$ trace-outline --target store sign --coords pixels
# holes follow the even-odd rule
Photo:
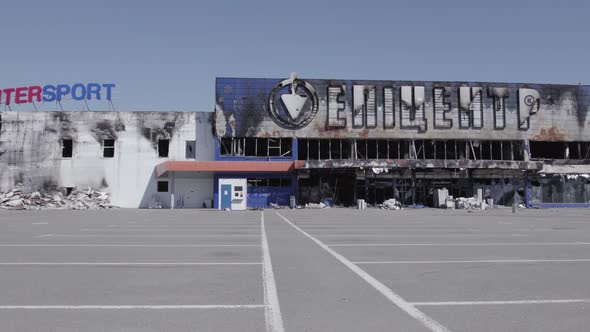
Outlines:
[[[298,79],[296,74],[292,73],[290,78],[282,81],[276,85],[270,94],[269,101],[269,114],[273,121],[283,128],[290,129],[298,129],[307,126],[314,118],[318,110],[319,99],[314,87],[308,82]]]
[[[85,84],[81,83],[77,83],[72,85],[64,84],[37,86],[39,85],[11,88],[6,88],[0,89],[0,103],[8,105],[12,103],[19,104],[39,102],[58,102],[64,99],[70,99],[78,101],[87,100],[104,100],[111,101],[113,88],[117,85],[110,83],[101,84],[97,83],[91,83]]]
[[[331,138],[355,137],[366,138],[397,138],[511,140],[518,139],[549,140],[553,141],[564,140],[577,141],[590,139],[590,86],[539,84],[480,82],[424,81],[303,79],[294,75],[288,79],[217,78],[216,84],[216,129],[219,136],[248,137],[276,137]]]

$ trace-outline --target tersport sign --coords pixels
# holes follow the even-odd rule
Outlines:
[[[112,83],[89,83],[85,84],[81,83],[76,83],[72,85],[66,84],[62,84],[39,86],[39,85],[0,89],[0,104],[10,105],[12,103],[18,104],[38,102],[51,102],[60,101],[65,98],[70,98],[77,101],[88,100],[106,100],[110,101],[112,97],[112,89],[117,86]]]

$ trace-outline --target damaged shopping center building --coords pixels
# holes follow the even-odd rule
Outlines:
[[[113,205],[128,207],[199,208],[239,209],[325,202],[341,206],[353,206],[360,198],[371,204],[379,204],[392,198],[405,205],[421,204],[431,207],[437,189],[445,188],[455,197],[471,197],[481,188],[483,196],[501,205],[511,205],[514,199],[528,206],[590,206],[590,86],[536,84],[462,82],[386,81],[301,79],[294,75],[287,79],[218,78],[215,84],[215,112],[2,112],[0,136],[0,191],[5,192],[17,187],[32,191],[48,188],[65,191],[90,187],[110,193]]]
[[[370,204],[379,204],[392,197],[406,205],[416,204],[432,205],[435,189],[446,188],[452,196],[472,196],[481,188],[483,195],[502,205],[511,205],[514,199],[528,206],[590,206],[590,188],[588,176],[590,170],[590,86],[571,85],[453,82],[329,80],[304,80],[292,75],[290,79],[256,79],[218,78],[216,84],[216,113],[217,159],[234,161],[265,160],[267,165],[292,160],[293,169],[278,179],[261,169],[257,175],[234,174],[248,179],[248,197],[264,190],[272,182],[275,201],[284,202],[289,194],[296,196],[299,204],[329,200],[335,205],[353,206],[357,199],[364,199]]]

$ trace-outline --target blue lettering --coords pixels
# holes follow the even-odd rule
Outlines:
[[[111,99],[111,89],[114,87],[116,87],[116,85],[111,83],[112,84],[103,84],[102,87],[105,88],[106,88],[106,99],[110,101]]]
[[[87,90],[85,85],[80,83],[77,83],[72,86],[71,90],[71,94],[73,99],[79,101],[84,100],[86,96]]]
[[[67,95],[70,93],[71,89],[69,85],[62,84],[58,84],[60,85],[57,85],[57,101],[61,101],[62,97]]]
[[[56,92],[55,94],[56,87],[53,85],[47,85],[43,87],[43,102],[52,102],[56,100]]]
[[[89,83],[87,86],[87,94],[86,98],[89,100],[93,99],[92,98],[92,95],[94,95],[96,100],[101,100],[101,96],[100,92],[101,88],[101,85],[97,83]]]

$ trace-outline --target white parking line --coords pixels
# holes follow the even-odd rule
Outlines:
[[[442,260],[434,261],[436,260],[413,261],[357,261],[352,263],[357,264],[423,264],[446,264],[485,263],[511,264],[524,263],[571,263],[590,262],[590,259],[553,259],[531,260],[519,259],[521,260]]]
[[[0,244],[0,247],[259,247],[259,245],[255,244]]]
[[[503,234],[398,234],[384,234],[382,231],[381,233],[369,234],[357,234],[353,233],[347,234],[313,234],[316,236],[324,238],[345,238],[349,237],[360,238],[450,238],[473,237],[477,238],[488,237],[496,237],[503,236]],[[515,236],[524,237],[529,236],[525,234],[511,234],[511,236]]]
[[[262,271],[264,294],[265,312],[266,332],[283,332],[284,328],[278,297],[277,289],[270,255],[270,251],[265,230],[264,211],[261,211],[261,241],[263,261],[263,267]]]
[[[422,312],[413,305],[405,300],[385,285],[357,266],[349,260],[332,249],[319,240],[310,235],[294,224],[281,214],[276,212],[278,216],[279,216],[292,227],[308,238],[334,257],[354,272],[398,307],[432,331],[437,332],[450,332],[450,330]]]
[[[559,304],[582,303],[590,303],[590,299],[563,299],[559,300],[527,300],[505,301],[468,301],[446,302],[412,302],[413,305],[418,306],[460,306],[483,305],[498,305],[521,304]]]
[[[50,234],[35,236],[39,238],[46,237],[67,237],[74,238],[81,237],[79,238],[90,237],[113,237],[136,238],[197,238],[227,237],[256,237],[259,235],[255,234],[248,235],[242,234],[213,235],[203,234],[183,234],[152,234],[154,235],[146,234],[132,234],[128,235],[118,234],[82,234],[78,235],[72,234]]]
[[[218,266],[229,265],[233,266],[238,265],[260,265],[263,263],[257,262],[0,262],[0,267],[5,266],[33,266],[48,267],[71,266],[96,267],[170,267],[193,266]]]
[[[329,247],[368,247],[391,246],[541,246],[545,245],[550,246],[556,246],[583,245],[590,245],[590,242],[526,242],[512,243],[508,242],[500,243],[501,242],[493,243],[483,243],[477,242],[479,243],[368,243],[336,244],[330,244]]]
[[[138,310],[171,310],[201,309],[254,309],[265,308],[265,305],[41,305],[21,306],[23,305],[15,306],[7,305],[5,306],[0,306],[0,310]]]

